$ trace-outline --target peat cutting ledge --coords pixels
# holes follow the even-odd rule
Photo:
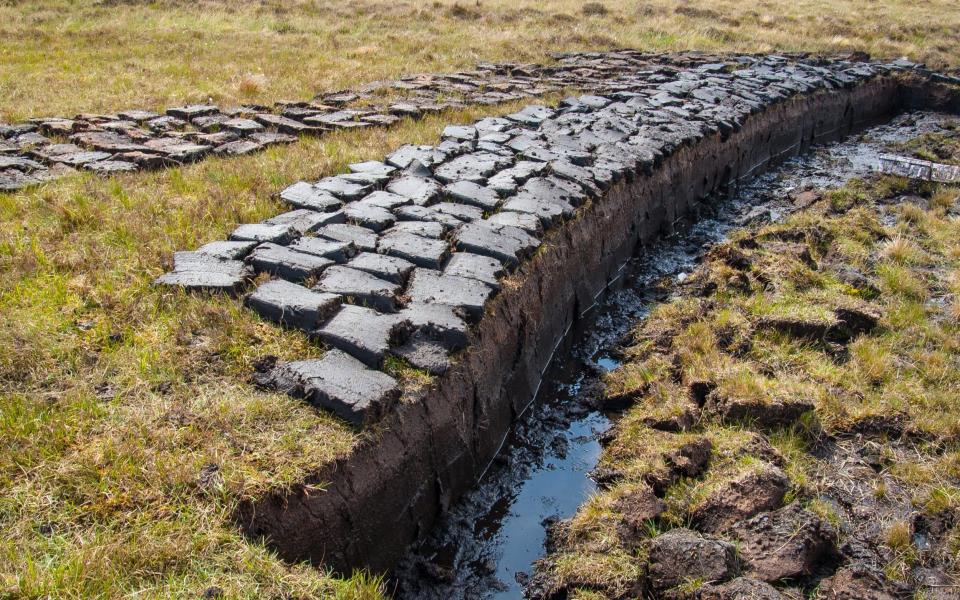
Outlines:
[[[637,250],[673,225],[696,200],[725,189],[819,142],[832,140],[886,119],[905,108],[960,109],[960,87],[900,64],[769,56],[738,56],[704,64],[640,69],[592,95],[566,99],[556,107],[532,106],[514,114],[447,129],[439,146],[403,146],[383,161],[352,165],[353,173],[288,187],[280,196],[298,208],[262,223],[242,225],[227,240],[175,255],[174,269],[157,282],[189,288],[242,290],[256,272],[274,275],[246,298],[249,306],[264,317],[306,330],[330,348],[322,358],[271,365],[256,375],[258,383],[292,392],[365,428],[365,441],[347,458],[318,468],[302,485],[244,504],[237,519],[249,536],[265,538],[285,559],[313,561],[343,572],[362,567],[384,572],[464,492],[473,486],[497,453],[512,422],[536,394],[544,371],[565,334]],[[401,396],[400,384],[384,371],[384,362],[399,360],[437,376],[428,388]]]

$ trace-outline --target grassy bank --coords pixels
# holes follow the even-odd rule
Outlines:
[[[226,104],[308,98],[316,92],[414,72],[471,68],[479,60],[543,61],[545,52],[627,47],[650,51],[705,50],[758,52],[781,51],[865,51],[886,57],[907,56],[936,65],[960,65],[960,15],[951,0],[909,1],[838,0],[833,2],[770,0],[757,4],[717,0],[705,4],[665,0],[601,2],[510,0],[411,2],[278,0],[238,3],[210,0],[198,2],[107,0],[26,0],[0,4],[0,118],[75,114],[81,112],[110,112],[133,107],[157,109],[186,102],[211,100]]]

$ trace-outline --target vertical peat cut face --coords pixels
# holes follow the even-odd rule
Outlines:
[[[329,348],[321,359],[266,365],[256,378],[261,385],[287,390],[364,428],[364,440],[349,457],[319,468],[302,485],[244,504],[237,519],[249,536],[265,538],[285,559],[313,561],[346,573],[355,568],[386,571],[484,471],[498,451],[514,419],[536,395],[544,371],[565,334],[639,248],[667,230],[698,200],[743,181],[819,142],[829,141],[888,118],[906,106],[958,107],[957,87],[904,72],[904,65],[771,57],[733,57],[706,63],[638,69],[594,86],[591,94],[564,100],[558,107],[531,106],[514,114],[447,129],[438,146],[404,146],[380,161],[352,165],[352,173],[289,187],[280,196],[297,208],[263,223],[240,226],[227,242],[213,242],[195,252],[177,253],[174,270],[159,282],[191,288],[241,289],[256,272],[262,284],[248,298],[248,305],[263,316],[308,331]],[[394,379],[396,363],[431,377],[431,384],[411,393]]]

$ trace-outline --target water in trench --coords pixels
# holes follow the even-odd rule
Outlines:
[[[578,323],[546,371],[537,397],[515,424],[496,459],[473,490],[466,494],[422,541],[411,549],[391,575],[394,596],[400,600],[425,599],[448,600],[520,598],[535,561],[544,555],[547,528],[558,519],[569,518],[596,487],[589,474],[601,454],[600,438],[616,417],[596,410],[601,374],[618,366],[617,344],[666,294],[664,281],[683,279],[711,246],[725,239],[732,230],[756,222],[778,221],[796,210],[790,195],[803,189],[833,187],[872,171],[886,145],[939,129],[948,116],[929,113],[910,113],[844,142],[820,147],[742,185],[731,197],[706,199],[672,235],[645,249],[642,255],[623,266],[620,277]]]

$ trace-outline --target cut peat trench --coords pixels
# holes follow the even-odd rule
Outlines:
[[[910,112],[846,141],[824,146],[745,183],[730,196],[716,195],[696,205],[677,227],[676,233],[645,248],[640,257],[630,259],[596,305],[578,320],[547,369],[538,395],[513,426],[500,453],[476,487],[466,494],[421,542],[412,547],[393,572],[394,598],[467,599],[520,597],[538,559],[543,557],[548,527],[557,521],[569,518],[597,486],[590,476],[601,454],[600,440],[619,414],[600,405],[601,374],[619,366],[617,344],[665,295],[664,283],[681,282],[712,246],[726,239],[729,233],[742,226],[779,221],[802,207],[791,199],[796,193],[807,189],[836,187],[874,171],[886,143],[906,140],[938,129],[944,115]]]
[[[515,418],[524,413],[539,390],[545,370],[582,316],[624,272],[624,263],[640,248],[668,232],[704,198],[749,180],[818,143],[831,141],[885,120],[907,108],[957,109],[960,99],[957,90],[925,80],[910,80],[891,74],[878,74],[832,90],[800,94],[771,104],[746,118],[736,131],[715,131],[689,143],[682,143],[643,173],[632,175],[612,184],[603,194],[578,210],[576,218],[548,233],[535,257],[523,263],[487,307],[471,336],[472,344],[422,397],[399,403],[370,427],[371,442],[361,445],[348,457],[315,473],[300,486],[245,504],[237,518],[248,535],[265,538],[287,560],[310,560],[343,572],[363,567],[379,573],[393,568],[409,545],[427,534],[436,522],[486,471],[499,452]]]

